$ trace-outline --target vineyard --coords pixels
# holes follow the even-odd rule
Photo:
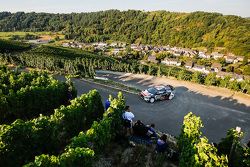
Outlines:
[[[5,52],[10,52],[23,51],[27,50],[31,48],[31,45],[25,43],[14,41],[8,40],[4,40],[0,39],[0,53]]]
[[[26,120],[31,118],[36,117],[40,114],[48,115],[54,110],[52,109],[59,107],[60,105],[67,104],[70,99],[76,97],[76,91],[69,82],[65,83],[62,83],[54,79],[46,73],[42,72],[30,72],[30,73],[11,71],[4,67],[0,67],[0,75],[1,79],[0,84],[0,111],[1,115],[0,120],[0,124],[4,123],[8,123],[12,122],[17,119],[22,119]]]
[[[113,100],[110,109],[105,114],[100,95],[95,89],[76,98],[76,92],[71,82],[61,83],[52,78],[48,74],[35,72],[25,73],[14,72],[9,70],[3,66],[0,71],[1,78],[1,105],[1,117],[2,121],[0,127],[0,164],[5,164],[5,166],[21,166],[30,163],[26,166],[49,166],[53,164],[56,157],[57,166],[78,166],[82,164],[89,166],[94,158],[94,151],[100,150],[120,129],[121,123],[120,115],[124,106],[124,99],[120,93],[118,98]],[[2,124],[7,122],[11,124]],[[6,104],[2,102],[5,100]],[[73,97],[74,99],[69,102]],[[8,115],[10,113],[12,117]],[[51,156],[46,155],[51,154]]]

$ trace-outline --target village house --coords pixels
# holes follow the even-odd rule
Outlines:
[[[216,62],[214,62],[211,66],[211,70],[215,72],[218,72],[222,70],[222,65],[220,63]]]
[[[240,62],[242,62],[244,60],[244,56],[236,56],[236,59]]]
[[[132,48],[133,50],[138,48],[139,47],[135,44],[131,44],[130,48],[131,46],[131,50]]]
[[[240,82],[244,80],[244,79],[243,75],[239,75],[234,73],[223,72],[221,71],[217,73],[216,77],[224,79],[227,75],[228,76],[231,78],[230,81],[236,80],[236,81]]]
[[[113,42],[108,46],[113,47],[117,47],[118,45],[118,43],[114,42]]]
[[[192,68],[192,70],[197,71],[204,73],[209,73],[209,69],[208,71],[205,66],[201,65],[194,65]]]
[[[168,44],[167,46],[163,46],[163,47],[165,51],[169,51],[171,48]]]
[[[120,52],[124,50],[125,49],[119,48],[115,48],[112,50],[112,54],[116,55]]]
[[[153,50],[151,49],[154,48],[150,45],[146,45],[148,46],[145,46],[144,50],[147,51]]]
[[[232,79],[233,73],[226,72],[220,71],[216,74],[217,79],[218,78],[222,78],[223,80],[226,76],[230,76]]]
[[[233,76],[233,80],[234,79],[239,82],[243,81],[244,79],[243,75],[235,74],[234,72]]]
[[[135,44],[131,44],[130,48],[135,51],[140,51],[144,50],[144,46],[141,45],[139,46]]]
[[[199,52],[198,55],[199,58],[210,59],[211,57],[211,55],[207,54],[206,54],[203,52]]]
[[[225,57],[223,56],[225,55],[217,52],[212,52],[211,55],[212,58],[217,59]]]
[[[126,47],[127,44],[124,42],[120,42],[118,46],[123,48]]]
[[[226,56],[225,57],[226,63],[233,63],[236,62],[234,63],[238,62],[234,60],[236,60],[236,57],[234,56],[228,55]]]
[[[181,56],[182,52],[180,52],[176,51],[172,53],[173,55],[177,57]]]
[[[62,46],[65,47],[69,47],[70,46],[69,43],[63,43]]]
[[[99,42],[97,45],[97,47],[102,48],[107,46],[108,44],[103,42]]]
[[[166,58],[160,63],[164,64],[169,65],[181,66],[181,62],[179,61],[177,60],[179,59],[173,58]]]
[[[148,63],[144,60],[140,60],[140,62],[139,60],[140,64],[146,65]]]
[[[185,63],[185,68],[190,69],[193,67],[193,62],[191,61]]]
[[[149,57],[148,55],[148,61],[153,63],[157,63],[159,61],[157,61],[155,56],[154,55],[150,55]]]

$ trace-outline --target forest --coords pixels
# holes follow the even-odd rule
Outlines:
[[[8,32],[9,31],[28,31],[35,32],[39,31],[62,32],[65,36],[66,39],[75,39],[84,42],[91,42],[111,40],[128,42],[129,43],[137,43],[157,45],[167,45],[192,48],[206,47],[211,52],[218,48],[222,48],[222,51],[226,53],[231,52],[237,55],[247,56],[250,57],[250,20],[245,18],[229,15],[224,15],[217,13],[196,12],[190,13],[179,13],[163,11],[156,11],[150,12],[131,10],[126,11],[112,10],[95,12],[85,13],[58,14],[40,13],[29,13],[19,12],[15,13],[5,12],[0,12],[0,31]]]

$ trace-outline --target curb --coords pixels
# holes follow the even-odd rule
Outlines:
[[[96,82],[81,78],[80,80],[82,80],[89,83],[93,83],[101,86],[107,87],[113,89],[122,91],[128,93],[136,95],[139,94],[131,91],[130,91],[119,88],[112,86],[107,85],[100,83]]]

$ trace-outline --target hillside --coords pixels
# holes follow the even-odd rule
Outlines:
[[[147,12],[131,10],[127,11],[110,10],[106,11],[87,13],[58,14],[40,13],[26,13],[22,12],[14,13],[4,12],[0,13],[0,31],[52,31],[54,32],[63,31],[67,38],[80,40],[86,42],[90,42],[108,40],[114,40],[125,41],[131,43],[144,43],[158,45],[164,45],[169,44],[173,46],[187,47],[191,48],[203,46],[207,47],[209,51],[213,51],[215,47],[224,48],[224,52],[232,52],[237,55],[250,56],[250,20],[236,16],[227,16],[217,13],[196,12],[192,13],[178,13],[163,11]]]

